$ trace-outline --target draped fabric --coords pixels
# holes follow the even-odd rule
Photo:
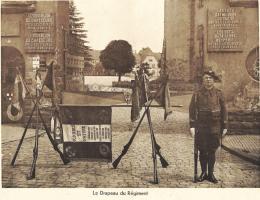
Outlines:
[[[22,79],[21,75],[18,73],[17,73],[14,84],[13,95],[11,102],[11,114],[15,116],[19,112],[21,111],[21,105],[26,95],[26,91],[25,86]]]
[[[134,82],[133,80],[132,83],[132,101],[131,118],[132,122],[136,120],[140,117],[140,111],[142,107],[143,106],[144,106],[146,102],[152,98],[151,95],[149,87],[149,81],[145,73],[141,75],[139,79],[137,75],[136,74]],[[158,103],[160,105],[164,108],[165,112],[164,113],[164,120],[166,120],[167,116],[172,113],[170,98],[169,86],[168,79],[166,78],[162,80],[162,81],[159,88],[156,92],[154,96],[154,98]]]
[[[140,85],[139,80],[136,74],[135,76],[135,80],[132,80],[132,99],[131,116],[131,121],[133,122],[137,120],[138,118],[139,120],[140,115],[140,111],[142,107],[140,103],[141,88]]]
[[[53,69],[53,62],[51,62],[51,63],[48,67],[48,69],[47,74],[45,78],[44,85],[46,86],[51,90],[55,89],[54,88],[54,84]]]
[[[160,89],[157,93],[155,97],[155,100],[163,107],[165,112],[164,113],[164,120],[166,120],[168,115],[170,115],[172,113],[170,97],[169,86],[168,78],[166,77],[167,78],[163,79],[162,80],[160,87],[159,86]]]

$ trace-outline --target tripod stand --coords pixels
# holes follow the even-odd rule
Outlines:
[[[141,76],[143,85],[145,102],[149,102],[148,105],[145,106],[145,110],[141,118],[138,123],[138,124],[131,137],[129,141],[124,147],[121,154],[119,156],[112,164],[114,168],[117,168],[118,165],[123,156],[126,154],[129,148],[133,141],[134,137],[135,137],[140,126],[143,120],[145,115],[147,115],[148,125],[149,123],[149,128],[151,136],[152,149],[153,167],[154,168],[153,171],[154,179],[153,183],[156,184],[158,184],[159,183],[157,170],[157,154],[160,158],[160,160],[163,168],[165,168],[169,165],[168,163],[161,154],[160,152],[160,148],[161,148],[157,143],[154,135],[151,118],[150,111],[150,109],[149,109],[153,100],[148,101],[147,88],[146,78],[144,73],[142,72]],[[159,92],[162,88],[162,85],[159,89]]]
[[[14,166],[15,164],[16,159],[22,144],[27,131],[29,126],[31,123],[32,117],[35,111],[36,111],[36,119],[35,140],[33,152],[33,160],[31,165],[31,169],[27,177],[28,180],[35,178],[36,167],[36,163],[38,155],[38,151],[39,133],[39,116],[49,139],[54,149],[54,150],[58,152],[64,164],[66,164],[70,162],[68,158],[65,157],[58,147],[58,145],[54,140],[51,135],[50,131],[47,126],[44,120],[39,107],[39,102],[41,98],[43,95],[42,91],[44,87],[44,83],[40,89],[40,85],[36,85],[36,95],[35,100],[33,99],[31,95],[30,95],[34,105],[29,118],[28,120],[22,136],[16,150],[11,163],[11,166]],[[29,90],[23,79],[19,70],[20,69],[17,69],[17,73],[19,74],[21,80],[25,87],[26,91],[30,94]],[[39,73],[39,72],[37,69],[36,74],[36,83],[37,81]]]

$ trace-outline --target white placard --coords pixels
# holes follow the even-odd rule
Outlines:
[[[32,63],[33,69],[38,69],[40,66],[40,57],[39,56],[36,56],[32,57]]]
[[[63,131],[63,138],[64,142],[111,142],[111,125],[103,124],[105,125],[76,125],[68,124],[64,124],[62,125]]]

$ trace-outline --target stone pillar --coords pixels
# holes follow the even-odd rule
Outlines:
[[[170,75],[170,79],[176,81],[190,81],[190,45],[191,33],[190,29],[191,23],[190,11],[191,7],[191,2],[194,1],[186,0],[165,0],[165,29],[166,51],[166,55],[167,63],[169,67]]]

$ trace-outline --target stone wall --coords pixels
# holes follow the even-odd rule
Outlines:
[[[189,81],[189,45],[190,31],[189,33],[190,27],[190,14],[189,16],[190,8],[190,0],[181,0],[183,1],[175,0],[165,0],[165,18],[164,22],[165,24],[164,29],[164,33],[166,41],[166,52],[167,64],[169,67],[170,78],[173,80],[184,81]]]
[[[247,68],[252,68],[256,60],[258,54],[256,53],[254,58],[249,58],[255,61],[248,62],[250,53],[256,49],[256,52],[259,52],[258,47],[259,42],[258,33],[259,24],[258,19],[258,6],[255,0],[244,2],[239,0],[235,2],[230,0],[220,0],[216,1],[212,0],[184,0],[180,1],[176,0],[165,0],[165,27],[164,34],[166,43],[165,46],[166,57],[168,65],[170,68],[170,78],[174,81],[197,82],[204,66],[209,65],[222,77],[222,87],[228,100],[232,100],[237,93],[241,86],[244,86],[252,80]]]
[[[229,133],[232,134],[260,134],[260,111],[252,111],[238,110],[236,111],[229,111]]]
[[[35,69],[33,63],[33,59],[39,56],[41,63],[41,76],[43,81],[45,77],[47,69],[46,65],[50,64],[54,59],[55,63],[55,76],[58,97],[61,97],[60,92],[64,90],[65,76],[65,30],[68,30],[69,26],[69,1],[41,1],[1,2],[2,7],[1,20],[1,43],[2,51],[7,51],[4,49],[13,49],[13,52],[17,51],[22,55],[21,58],[20,65],[18,66],[17,62],[13,62],[13,68],[15,67],[21,67],[25,81],[28,87],[34,96],[35,84]],[[51,91],[45,87],[44,92],[44,96],[42,100],[47,104],[51,105]],[[1,59],[2,67],[8,67],[8,60],[13,57],[2,57]],[[26,112],[31,110],[28,96],[24,103]],[[2,114],[7,112],[2,110]],[[16,74],[15,70],[12,71]]]

